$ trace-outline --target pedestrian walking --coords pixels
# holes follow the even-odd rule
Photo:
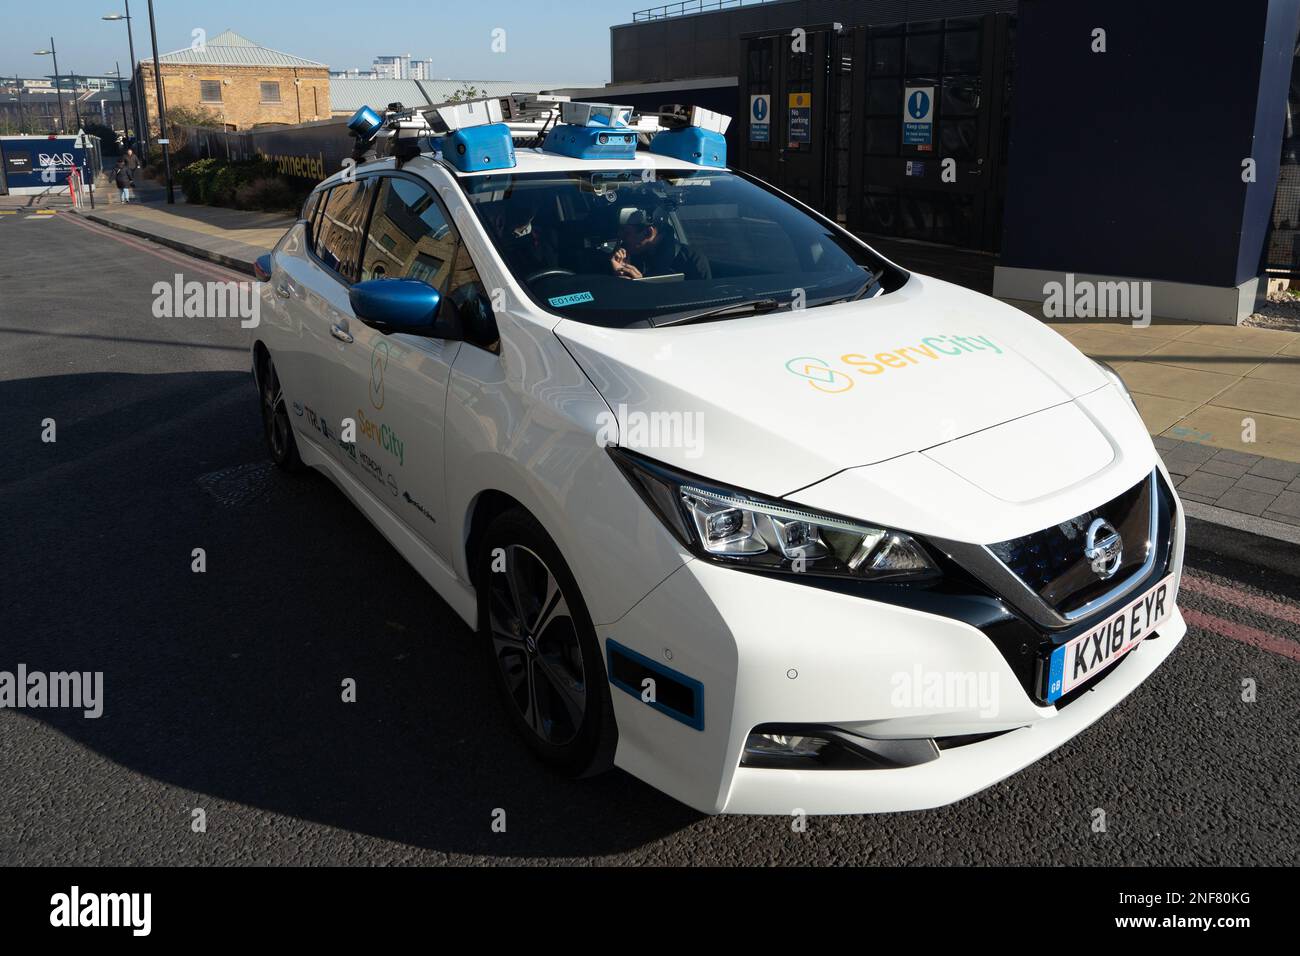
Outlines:
[[[131,201],[130,192],[134,184],[133,176],[127,165],[127,161],[123,158],[118,160],[114,177],[115,185],[120,189],[120,201],[125,204]]]

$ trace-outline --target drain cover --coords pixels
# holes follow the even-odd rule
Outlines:
[[[198,478],[199,486],[220,503],[232,507],[242,507],[265,500],[271,493],[275,468],[273,463],[266,461],[233,466],[203,475]]]

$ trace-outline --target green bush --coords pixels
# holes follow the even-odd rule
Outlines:
[[[176,180],[183,190],[189,202],[252,210],[279,211],[296,209],[314,185],[310,182],[291,180],[278,174],[273,163],[264,159],[233,161],[217,158],[208,158],[191,163],[176,172]]]
[[[181,187],[188,201],[194,203],[209,203],[212,184],[223,161],[209,158],[197,161],[178,170],[175,175],[175,180]]]

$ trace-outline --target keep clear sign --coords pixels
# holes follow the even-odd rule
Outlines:
[[[811,142],[811,93],[789,93],[788,97],[789,109],[789,146],[792,147]]]
[[[934,87],[906,87],[903,116],[903,144],[916,146],[920,151],[931,151],[933,142],[933,125]]]
[[[751,95],[749,138],[751,142],[770,142],[770,122],[771,100],[770,94]]]

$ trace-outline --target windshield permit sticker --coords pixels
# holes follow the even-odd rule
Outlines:
[[[594,298],[590,292],[581,292],[555,297],[548,299],[548,304],[553,307],[565,307],[577,304],[593,302]]]

